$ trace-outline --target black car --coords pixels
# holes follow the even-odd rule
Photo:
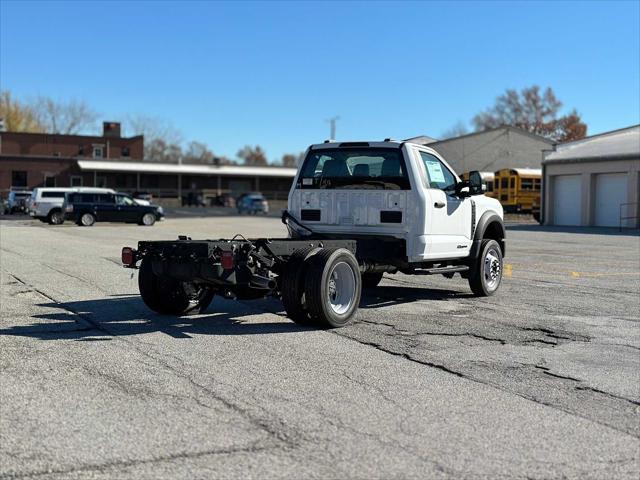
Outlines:
[[[82,226],[91,226],[97,221],[134,223],[150,226],[165,216],[162,207],[153,205],[140,205],[129,195],[118,193],[90,193],[70,192],[66,194],[62,209],[65,215],[65,220],[70,220]]]

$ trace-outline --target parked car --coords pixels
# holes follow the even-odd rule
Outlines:
[[[26,213],[27,209],[27,203],[32,193],[31,191],[23,191],[15,190],[10,192],[8,196],[7,201],[5,208],[5,214]]]
[[[66,193],[71,192],[96,193],[116,193],[111,189],[88,187],[55,188],[43,187],[35,188],[30,198],[28,207],[30,216],[43,222],[56,225],[64,222],[64,215],[62,207]]]
[[[249,213],[250,214],[256,214],[260,213],[266,215],[269,211],[269,204],[265,197],[260,192],[253,192],[241,195],[237,200],[237,209],[239,214]]]
[[[141,225],[152,226],[156,221],[164,219],[164,212],[161,206],[151,205],[140,205],[131,196],[121,193],[98,193],[70,192],[65,194],[63,209],[66,220],[70,220],[81,226],[91,226],[96,222],[113,222],[136,223]]]

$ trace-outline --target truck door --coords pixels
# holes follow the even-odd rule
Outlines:
[[[427,217],[427,246],[426,257],[463,257],[468,254],[471,244],[471,199],[455,196],[455,186],[457,179],[450,169],[436,156],[424,151],[418,151],[426,175],[427,191],[429,202],[426,209]]]

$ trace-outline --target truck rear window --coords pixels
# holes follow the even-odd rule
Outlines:
[[[410,190],[410,185],[401,150],[393,148],[340,148],[332,149],[311,150],[305,160],[298,182],[297,187],[304,189],[371,189],[394,190]]]

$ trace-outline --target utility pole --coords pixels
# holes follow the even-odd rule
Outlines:
[[[336,121],[340,119],[340,116],[336,116],[325,120],[330,123],[330,139],[335,141],[336,137]]]

